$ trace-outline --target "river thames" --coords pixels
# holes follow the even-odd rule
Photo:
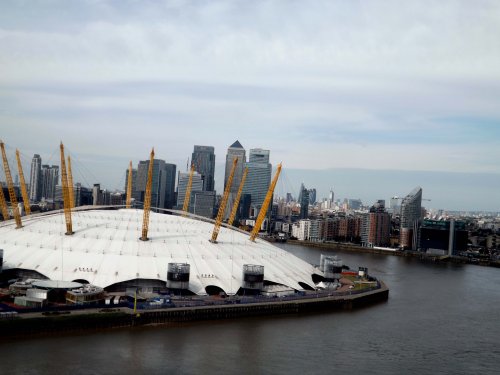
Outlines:
[[[154,327],[113,330],[97,333],[11,340],[0,339],[0,374],[214,374],[218,373],[259,374],[331,374],[353,372],[374,374],[497,374],[500,370],[498,364],[500,356],[500,270],[481,266],[425,263],[416,259],[391,256],[337,252],[345,264],[356,270],[358,266],[366,266],[371,274],[383,280],[391,290],[388,302],[357,310],[294,316],[282,316],[190,323],[172,327]],[[280,246],[311,263],[317,264],[324,250],[284,244]]]

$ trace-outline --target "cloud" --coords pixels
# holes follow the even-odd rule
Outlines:
[[[121,170],[129,159],[144,159],[154,144],[162,158],[181,164],[191,153],[193,144],[215,145],[218,161],[224,160],[226,148],[237,138],[247,147],[270,148],[273,162],[282,160],[290,167],[319,169],[337,167],[459,171],[500,173],[500,150],[498,98],[500,94],[500,3],[493,1],[421,1],[417,2],[381,1],[360,2],[330,1],[243,1],[85,2],[50,1],[46,2],[3,2],[0,11],[0,128],[5,141],[29,152],[50,153],[62,138],[76,154],[99,158],[109,157],[109,169]]]

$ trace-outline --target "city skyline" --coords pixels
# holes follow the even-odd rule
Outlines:
[[[392,188],[390,180],[383,196],[378,193],[348,194],[358,186],[347,181],[336,181],[343,170],[406,171],[414,176],[442,172],[477,180],[477,186],[457,189],[449,200],[429,196],[438,208],[500,210],[498,193],[494,189],[500,179],[500,109],[496,101],[500,93],[500,53],[495,36],[500,33],[500,4],[490,1],[420,2],[406,5],[396,1],[360,3],[335,1],[303,2],[254,2],[250,4],[219,2],[165,2],[154,4],[90,2],[78,4],[56,1],[49,3],[4,2],[0,7],[0,64],[3,73],[0,79],[0,135],[8,145],[19,148],[28,159],[40,153],[49,164],[60,139],[94,176],[93,181],[112,188],[121,188],[124,165],[146,159],[150,148],[154,145],[162,160],[175,164],[181,172],[195,145],[213,145],[218,161],[223,161],[227,147],[238,138],[248,150],[255,147],[271,150],[273,166],[282,160],[289,171],[312,170],[317,174],[331,173],[331,185],[338,186],[341,197],[359,197],[368,202],[404,193],[416,185],[425,185],[434,181],[408,182],[403,188]],[[318,198],[327,197],[325,190],[304,178],[300,182],[318,190]],[[465,195],[470,201],[457,205]]]
[[[289,192],[298,200],[300,184],[304,183],[308,189],[315,188],[317,192],[317,201],[329,197],[331,187],[334,186],[335,199],[353,199],[360,198],[365,206],[370,206],[379,199],[385,199],[388,205],[391,197],[396,196],[403,197],[416,186],[422,186],[425,199],[431,199],[423,204],[424,208],[442,209],[450,211],[477,211],[500,212],[500,190],[496,187],[500,185],[500,175],[483,173],[410,171],[337,168],[322,170],[308,170],[289,168],[284,163],[284,169],[276,187],[275,196],[285,197]],[[72,153],[74,182],[90,188],[96,183],[100,183],[102,187],[112,191],[117,190],[124,191],[128,161],[123,159],[117,168],[118,162],[83,163],[82,158]],[[225,163],[219,161],[215,166],[215,189],[218,195],[223,193]],[[14,146],[6,143],[7,152],[14,178],[17,174],[14,157]],[[43,163],[59,164],[55,146],[51,159],[40,153]],[[23,169],[29,173],[32,156],[22,153]],[[187,158],[178,157],[177,171],[185,173]],[[162,149],[155,148],[156,157],[168,163],[173,162],[163,157]],[[146,157],[136,160],[132,160],[134,168]],[[274,174],[277,161],[270,157]],[[0,181],[5,180],[2,167],[0,169]],[[215,151],[223,159],[225,150]],[[23,148],[17,145],[20,150]]]

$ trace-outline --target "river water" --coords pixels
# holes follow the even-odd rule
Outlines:
[[[370,254],[354,254],[338,252],[344,263],[355,269],[359,266],[369,267],[369,273],[382,279],[391,288],[388,302],[349,312],[314,313],[309,315],[265,317],[222,321],[189,323],[181,326],[128,329],[77,335],[11,340],[0,339],[0,374],[212,374],[225,373],[236,374],[341,374],[353,373],[380,374],[500,374],[500,270],[481,266],[424,263],[416,259]],[[311,263],[318,264],[322,250],[284,244],[280,246]]]

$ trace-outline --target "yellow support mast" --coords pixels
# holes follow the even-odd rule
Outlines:
[[[75,206],[74,191],[73,179],[72,175],[71,160],[69,154],[67,158],[68,162],[68,172],[67,170],[68,176],[68,188],[70,207],[72,210]]]
[[[5,199],[3,192],[3,188],[0,183],[0,209],[1,209],[4,220],[5,221],[9,220],[10,218],[10,217]]]
[[[148,172],[147,182],[145,194],[143,219],[142,234],[140,240],[147,241],[148,239],[147,234],[148,236],[149,218],[150,211],[151,205],[152,183],[153,168],[154,158],[154,147],[151,152],[150,157]]]
[[[60,148],[61,172],[61,178],[63,194],[64,209],[66,225],[66,235],[72,235],[73,233],[72,227],[71,206],[69,195],[68,180],[66,166],[63,143],[61,141]]]
[[[6,154],[5,149],[4,143],[0,140],[0,146],[2,155],[4,170],[6,177],[7,181],[10,200],[16,223],[16,229],[21,228],[22,226],[21,216],[19,212],[18,205],[11,173]]]
[[[191,166],[188,183],[186,189],[182,212],[187,213],[188,211],[191,193],[192,183],[194,173],[195,169],[194,162]]]
[[[250,238],[251,241],[255,242],[255,239],[266,216],[268,207],[273,195],[274,190],[282,168],[282,164],[281,163],[277,166],[277,170],[270,187],[266,195],[265,199],[261,208],[254,227],[251,233]]]
[[[127,209],[131,208],[131,204],[132,188],[132,161],[130,161],[128,173],[127,191],[126,200],[126,207]]]
[[[21,191],[23,199],[24,206],[25,208],[25,212],[27,216],[31,214],[30,203],[28,195],[24,176],[20,156],[20,152],[16,148],[16,156],[17,162],[20,181],[21,187]]]
[[[238,160],[237,156],[233,160],[233,163],[231,171],[227,181],[225,191],[219,207],[218,213],[213,231],[212,236],[210,241],[216,244],[218,235],[220,229],[228,198],[232,184],[233,179]]]
[[[246,178],[248,171],[248,167],[245,167],[245,168],[239,188],[237,194],[235,201],[233,204],[232,210],[227,224],[231,226],[236,216],[236,214],[239,204],[242,192],[246,179]]]

